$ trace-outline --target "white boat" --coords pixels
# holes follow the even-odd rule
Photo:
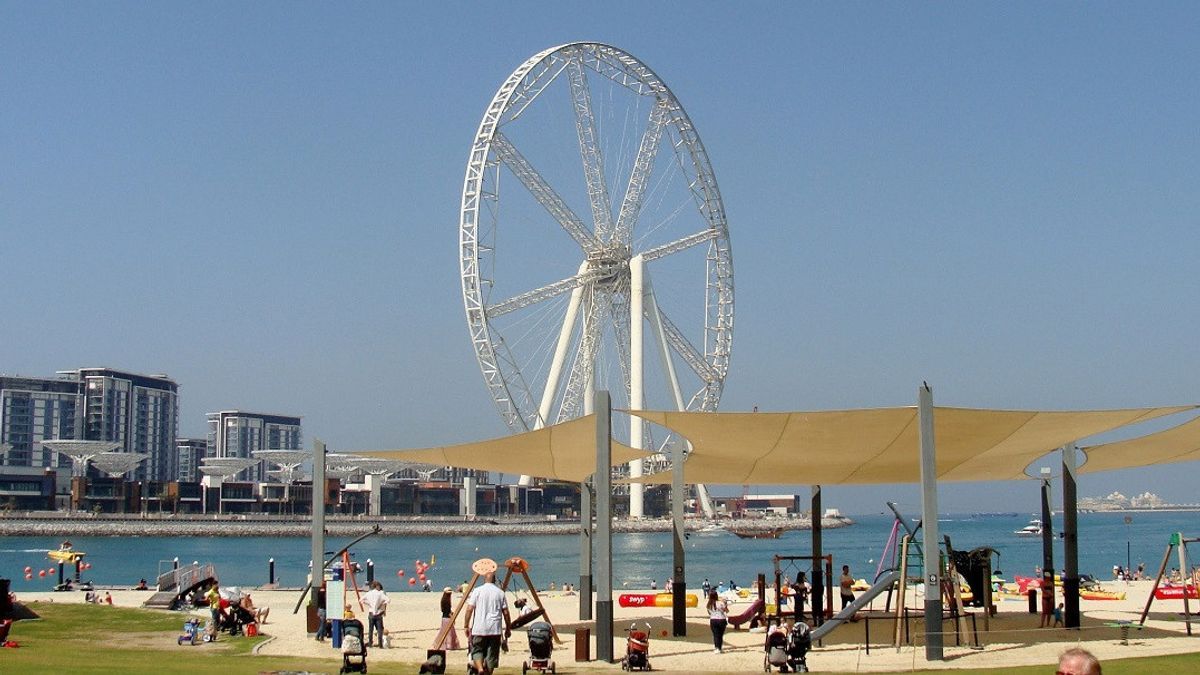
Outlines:
[[[1043,533],[1043,523],[1038,519],[1032,519],[1025,527],[1014,531],[1014,534],[1024,537],[1040,537]]]

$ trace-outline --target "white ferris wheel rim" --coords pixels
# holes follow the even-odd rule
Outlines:
[[[515,104],[514,97],[523,84],[537,83],[530,78],[543,77],[557,58],[562,64],[559,73],[575,54],[580,64],[640,94],[653,97],[655,104],[666,109],[661,127],[675,131],[695,173],[690,187],[706,226],[700,231],[655,251],[662,256],[703,243],[709,246],[704,325],[704,348],[701,352],[676,336],[676,351],[692,366],[706,386],[689,402],[689,409],[715,410],[723,390],[732,347],[733,311],[733,265],[724,207],[708,155],[688,115],[666,84],[643,62],[617,47],[597,42],[571,42],[544,50],[526,60],[506,78],[485,110],[469,153],[461,202],[459,254],[463,297],[470,337],[485,383],[504,421],[514,433],[535,428],[539,411],[527,409],[531,393],[513,359],[507,357],[503,336],[493,323],[493,314],[509,310],[512,303],[520,304],[520,297],[488,305],[481,276],[480,215],[483,196],[481,190],[489,162],[497,162],[497,145],[506,144],[499,132]],[[556,294],[563,293],[565,280],[539,290]],[[629,249],[625,260],[642,252]],[[540,90],[523,104],[529,106]]]

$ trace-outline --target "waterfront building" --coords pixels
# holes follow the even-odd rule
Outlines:
[[[129,477],[134,480],[175,480],[178,469],[178,454],[176,448],[178,405],[178,385],[165,374],[145,375],[105,368],[82,368],[58,372],[60,376],[78,383],[84,406],[80,414],[83,424],[83,439],[121,443],[118,452],[144,453],[149,457]]]
[[[203,476],[199,470],[202,460],[210,454],[208,440],[203,438],[180,438],[175,441],[178,453],[178,467],[176,480],[183,482],[198,483]]]
[[[41,441],[55,439],[78,439],[82,437],[83,425],[79,412],[82,406],[82,394],[78,382],[59,379],[12,376],[0,376],[0,447],[6,450],[0,458],[0,466],[54,469],[59,475],[70,476],[72,463],[69,458],[42,446]]]
[[[218,458],[254,458],[253,452],[272,449],[302,450],[302,439],[301,417],[284,415],[259,413],[234,410],[207,413],[209,431],[207,443],[212,456]],[[229,480],[249,482],[267,482],[268,462],[260,461]]]

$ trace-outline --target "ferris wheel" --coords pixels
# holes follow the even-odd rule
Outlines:
[[[715,411],[722,392],[731,354],[734,312],[733,265],[725,213],[710,161],[692,122],[673,93],[650,68],[625,51],[603,44],[578,41],[536,53],[507,77],[487,107],[470,150],[463,190],[460,223],[460,268],[468,331],[487,387],[505,423],[516,434],[590,413],[593,391],[609,389],[615,408]],[[632,447],[658,450],[679,439],[657,437],[633,415],[626,422]],[[641,517],[641,485],[632,485],[629,514]],[[634,461],[629,474],[640,476],[646,465]]]

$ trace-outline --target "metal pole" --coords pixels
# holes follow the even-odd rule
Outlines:
[[[270,585],[274,585],[276,583],[275,570],[275,560],[271,557],[268,562],[269,572],[268,576]]]
[[[594,478],[596,490],[596,537],[598,544],[596,555],[597,590],[596,613],[597,659],[606,662],[613,662],[613,613],[612,580],[611,435],[611,400],[608,390],[595,391],[594,407],[596,414],[596,472]]]
[[[924,562],[925,599],[924,604],[925,615],[924,620],[926,647],[926,660],[943,660],[943,636],[941,632],[942,608],[938,521],[936,448],[935,441],[932,390],[926,383],[918,391],[918,411],[920,454],[920,470],[922,493],[922,546]]]
[[[1077,464],[1076,444],[1070,443],[1062,447],[1063,485],[1063,493],[1062,497],[1064,532],[1064,571],[1063,575],[1064,621],[1064,628],[1080,628],[1079,590],[1080,584],[1078,564],[1077,486],[1076,479]]]
[[[367,583],[369,584],[375,581],[375,564],[372,559],[368,558],[366,562],[367,574]]]
[[[311,602],[316,607],[318,602],[318,593],[323,583],[325,520],[325,485],[326,445],[318,439],[314,439],[312,491],[311,575]]]
[[[683,442],[677,438],[671,449],[672,475],[671,502],[673,550],[673,559],[672,582],[673,586],[672,621],[673,635],[677,637],[687,636],[685,597],[686,593],[684,540],[685,538],[684,510],[686,493],[683,475],[684,471]]]
[[[822,625],[824,618],[825,578],[822,557],[822,497],[820,485],[811,485],[811,513],[810,518],[812,546],[812,591],[810,595],[815,627]],[[798,597],[795,602],[800,602]]]
[[[592,611],[593,592],[592,563],[592,539],[593,533],[592,500],[592,480],[584,480],[580,485],[580,558],[579,597],[579,619],[583,621],[589,621],[593,618]]]
[[[1042,589],[1042,615],[1049,615],[1055,607],[1053,549],[1053,531],[1051,519],[1051,469],[1044,466],[1041,470],[1042,481],[1041,496],[1041,507],[1043,526],[1042,534],[1043,554]]]

